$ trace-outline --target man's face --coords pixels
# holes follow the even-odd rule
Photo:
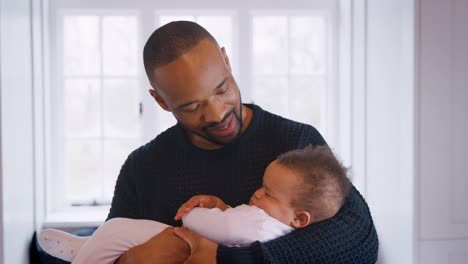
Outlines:
[[[149,91],[164,110],[171,111],[188,133],[190,139],[196,146],[207,149],[218,148],[225,144],[232,142],[241,133],[243,116],[239,90],[231,72],[229,61],[224,49],[219,49],[215,44],[208,40],[202,40],[191,50],[169,64],[156,68],[154,72],[156,81],[155,86],[155,91]]]

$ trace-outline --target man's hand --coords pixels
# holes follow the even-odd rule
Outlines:
[[[177,227],[174,231],[174,233],[188,243],[191,252],[190,257],[186,260],[185,264],[216,264],[216,255],[218,244],[215,243],[201,236],[196,233],[185,228],[181,228]]]
[[[180,220],[184,214],[188,213],[191,210],[195,207],[210,208],[218,208],[222,210],[223,211],[230,207],[224,203],[221,199],[215,196],[209,195],[196,195],[191,198],[181,206],[178,210],[174,219],[176,220]]]
[[[118,264],[151,264],[155,263],[162,264],[166,264],[184,263],[190,255],[190,248],[188,244],[178,236],[174,235],[174,227],[169,227],[145,243],[131,249],[122,255],[115,263]]]

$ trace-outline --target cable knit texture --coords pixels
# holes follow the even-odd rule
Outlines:
[[[293,149],[302,148],[308,145],[322,145],[327,144],[316,129],[311,126],[295,122],[270,113],[255,105],[245,105],[254,111],[250,125],[235,141],[217,150],[204,150],[196,147],[190,143],[181,125],[175,125],[159,135],[152,141],[136,150],[130,155],[122,167],[116,185],[111,208],[108,218],[123,217],[154,220],[178,227],[180,222],[173,219],[178,207],[191,197],[198,194],[209,194],[217,196],[233,207],[248,202],[250,197],[261,184],[263,174],[268,164],[280,154]],[[217,254],[217,263],[354,263],[358,264],[375,263],[377,258],[378,240],[368,207],[359,193],[353,188],[348,196],[345,204],[338,214],[331,219],[318,223],[265,243],[257,242],[248,247],[237,248],[219,247]]]

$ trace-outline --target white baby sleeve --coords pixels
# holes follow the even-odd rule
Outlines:
[[[195,208],[183,217],[184,226],[202,235],[215,242],[230,246],[238,245],[245,246],[257,241],[265,242],[290,232],[294,229],[271,217],[258,207],[246,205],[241,205],[234,208],[230,208],[224,211],[224,212],[217,208],[210,209],[202,208]]]

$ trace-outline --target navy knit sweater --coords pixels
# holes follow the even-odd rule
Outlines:
[[[269,163],[282,153],[293,149],[302,148],[308,145],[322,145],[326,143],[315,128],[286,119],[267,112],[255,105],[247,105],[253,112],[253,118],[248,128],[233,142],[217,150],[206,150],[200,149],[191,144],[181,126],[177,125],[160,134],[153,140],[131,153],[123,166],[117,181],[111,208],[108,219],[119,217],[156,220],[174,226],[180,226],[181,223],[173,219],[179,206],[193,196],[199,194],[208,194],[218,196],[231,206],[236,206],[247,202],[257,188],[261,186],[263,173]],[[219,245],[217,255],[217,263],[352,263],[363,264],[376,262],[378,247],[377,235],[367,205],[356,189],[352,189],[343,207],[336,216],[329,220],[317,223],[266,243],[257,242],[248,247],[240,248],[230,248]]]

